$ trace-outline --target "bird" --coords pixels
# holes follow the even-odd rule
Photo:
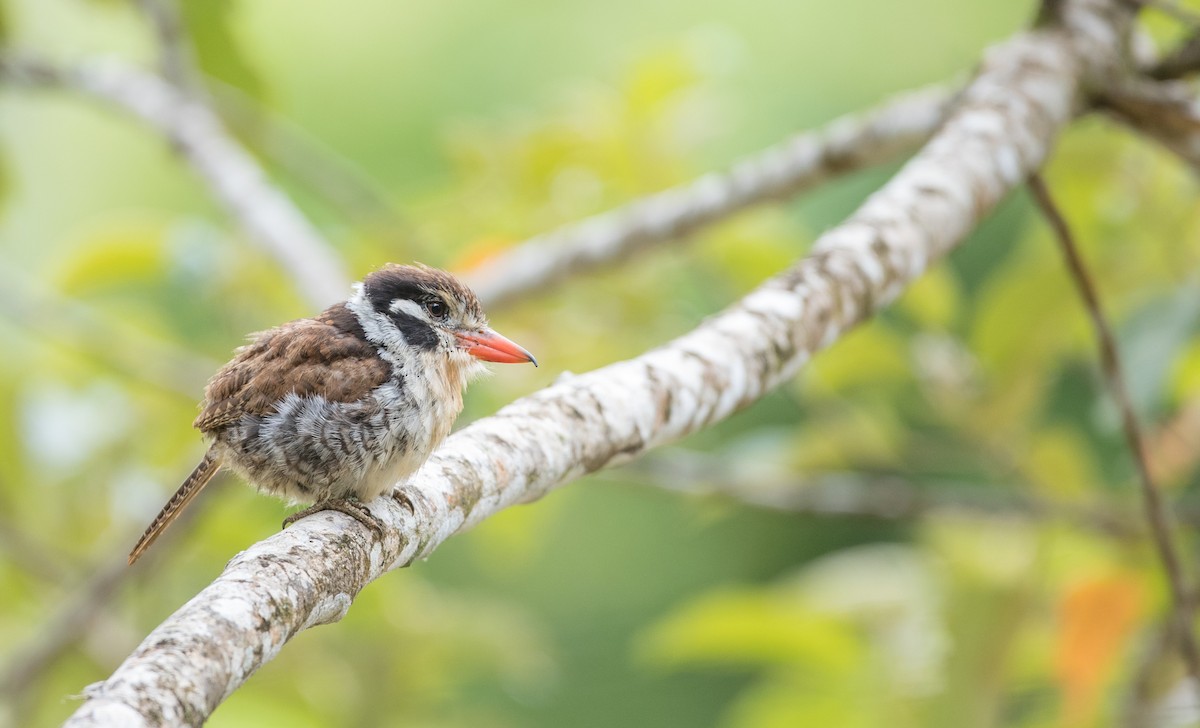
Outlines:
[[[342,511],[378,531],[378,523],[363,506],[413,474],[447,435],[462,408],[466,384],[487,370],[485,362],[538,364],[530,352],[491,329],[477,296],[452,274],[429,266],[386,264],[355,284],[351,296],[313,317],[295,320],[256,334],[207,382],[200,413],[193,423],[209,444],[202,459],[143,533],[127,559],[132,566],[222,468],[235,472],[262,492],[313,506],[286,519],[284,526],[315,511],[330,509]]]

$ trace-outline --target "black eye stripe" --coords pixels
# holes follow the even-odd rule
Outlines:
[[[431,350],[437,347],[438,341],[437,333],[423,320],[404,311],[395,311],[388,315],[396,325],[408,344],[422,350]]]

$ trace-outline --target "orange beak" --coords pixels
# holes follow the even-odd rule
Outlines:
[[[476,332],[455,332],[457,336],[469,354],[481,360],[500,363],[521,363],[530,362],[537,366],[536,358],[522,347],[489,328]]]

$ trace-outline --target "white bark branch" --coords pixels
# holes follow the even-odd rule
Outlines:
[[[1,55],[0,74],[12,83],[36,87],[65,87],[114,104],[135,115],[169,139],[209,187],[215,198],[244,229],[250,239],[279,261],[306,299],[319,309],[346,296],[350,281],[338,256],[296,206],[283,192],[271,184],[260,164],[228,134],[219,118],[201,101],[182,92],[155,75],[111,59],[83,63],[68,70],[30,59]]]
[[[803,133],[734,163],[725,173],[711,173],[686,184],[639,199],[630,204],[530,240],[499,255],[464,277],[489,308],[505,304],[527,293],[554,284],[574,274],[616,262],[634,252],[683,238],[688,234],[749,207],[792,197],[833,177],[892,160],[924,144],[945,117],[954,92],[946,86],[934,86],[896,96],[875,109],[838,118],[821,129]]]
[[[568,379],[516,402],[454,434],[402,490],[414,511],[385,496],[369,506],[386,527],[382,540],[343,514],[328,513],[308,518],[236,556],[219,578],[159,626],[108,679],[87,689],[88,700],[68,722],[68,726],[198,724],[301,629],[341,619],[357,593],[373,579],[425,556],[447,538],[507,506],[536,499],[570,480],[703,428],[748,405],[793,374],[816,352],[898,295],[908,283],[956,245],[1010,191],[1042,164],[1058,131],[1070,120],[1082,79],[1111,71],[1127,24],[1127,14],[1105,0],[1065,0],[1062,9],[1067,25],[1022,34],[990,51],[954,114],[926,147],[844,224],[821,236],[810,256],[687,334],[639,357]]]

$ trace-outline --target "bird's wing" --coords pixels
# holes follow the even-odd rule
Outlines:
[[[392,376],[391,365],[379,357],[375,346],[366,339],[352,314],[341,303],[315,318],[297,320],[259,334],[213,377],[206,388],[204,404],[193,426],[204,432],[211,432],[239,421],[244,414],[265,415],[272,413],[284,397],[291,393],[301,396],[320,396],[335,403],[359,400]]]

